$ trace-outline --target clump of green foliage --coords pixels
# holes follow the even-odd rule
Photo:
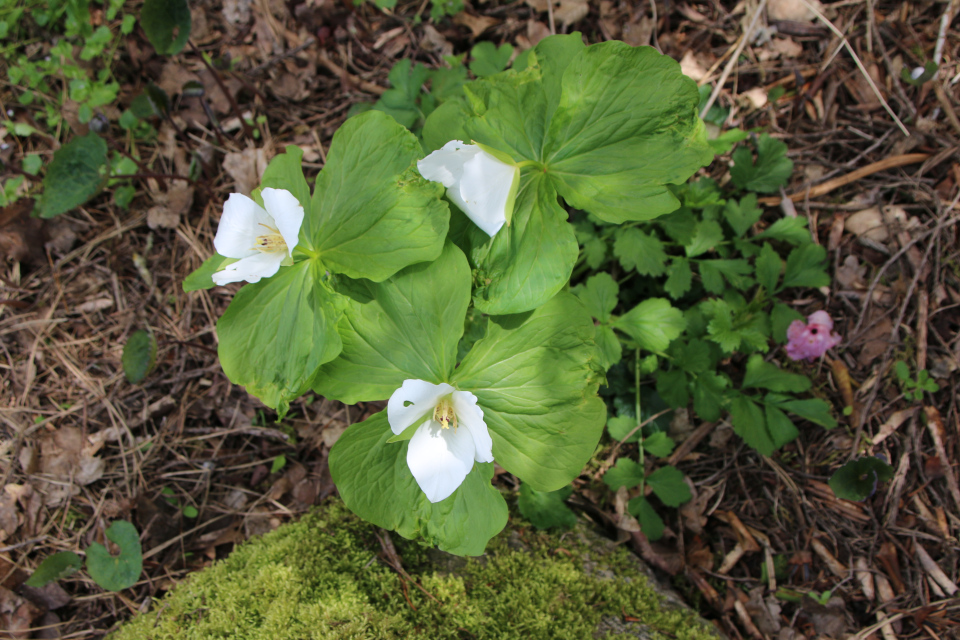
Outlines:
[[[554,536],[536,532],[515,521],[512,534],[493,540],[484,559],[461,560],[432,551],[415,543],[396,540],[405,568],[430,596],[400,577],[376,557],[382,551],[373,527],[357,519],[341,503],[332,503],[298,521],[241,545],[225,560],[193,575],[156,604],[155,610],[138,616],[111,636],[111,640],[206,640],[217,638],[287,640],[311,638],[379,638],[430,639],[471,637],[504,640],[512,638],[592,638],[605,619],[627,615],[640,619],[654,638],[705,639],[715,637],[691,612],[664,607],[636,563],[621,549],[601,558],[586,540],[570,535],[561,542]],[[453,571],[443,566],[448,559],[457,561]],[[587,555],[591,563],[590,572],[583,568]],[[630,637],[608,632],[604,637]],[[558,545],[570,553],[556,554]]]

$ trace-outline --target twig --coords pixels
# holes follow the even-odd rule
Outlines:
[[[936,42],[933,60],[934,64],[939,65],[941,61],[943,49],[945,43],[947,30],[958,7],[958,0],[950,0],[945,8],[941,18],[938,35]]]
[[[253,135],[252,127],[246,121],[234,97],[227,87],[218,73],[207,60],[206,56],[199,50],[193,42],[188,40],[190,46],[194,53],[198,55],[204,65],[212,75],[222,92],[228,100],[235,115],[238,118],[246,136],[252,139]]]
[[[554,18],[553,4],[554,0],[546,0],[548,14],[549,30],[551,35],[556,35],[555,23]]]
[[[354,76],[338,65],[327,56],[325,51],[321,50],[318,53],[318,60],[330,71],[335,75],[350,82],[366,92],[378,95],[382,95],[387,89],[373,83],[363,80],[358,77]]]
[[[739,59],[740,54],[743,50],[748,42],[767,3],[767,0],[761,0],[750,23],[747,28],[743,33],[742,38],[736,49],[727,64],[722,74],[700,114],[700,118],[704,118],[716,100],[726,81]]]

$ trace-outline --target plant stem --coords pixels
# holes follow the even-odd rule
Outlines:
[[[635,362],[636,416],[638,428],[642,424],[641,409],[640,380],[640,348],[635,349]],[[645,477],[643,476],[645,465],[645,454],[643,446],[643,434],[640,430],[638,443],[639,457],[639,462],[641,469],[641,479],[639,485],[640,490],[639,494],[640,498],[644,496],[644,491]]]

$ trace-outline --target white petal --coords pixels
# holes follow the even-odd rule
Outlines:
[[[237,193],[232,193],[224,204],[223,211],[214,241],[215,248],[220,255],[232,258],[245,258],[259,252],[254,249],[256,238],[264,233],[265,229],[262,225],[273,225],[273,220],[261,206],[247,196]]]
[[[229,265],[223,270],[215,272],[212,276],[214,283],[221,286],[232,282],[246,281],[250,283],[256,283],[262,278],[270,277],[277,273],[282,262],[286,256],[286,252],[254,252],[254,254]]]
[[[393,432],[398,435],[410,426],[414,424],[434,409],[441,398],[453,392],[454,388],[450,385],[445,383],[438,385],[416,379],[407,379],[391,396],[388,402],[388,421]]]
[[[288,248],[288,255],[292,255],[292,250],[298,243],[299,232],[304,218],[304,209],[292,193],[286,190],[270,188],[264,188],[261,194],[267,213],[272,216]]]
[[[463,171],[464,164],[481,152],[479,146],[466,144],[461,141],[453,140],[444,145],[440,150],[435,151],[417,163],[418,170],[425,179],[442,183],[445,187],[450,188],[460,181]]]
[[[492,447],[492,441],[483,418],[483,411],[477,404],[477,399],[475,395],[469,392],[455,391],[452,395],[454,410],[458,420],[458,429],[466,429],[472,436],[475,447],[475,461],[480,462],[493,462]]]
[[[450,496],[461,484],[472,468],[474,462],[475,450],[473,439],[467,429],[442,428],[440,424],[431,418],[419,427],[409,442],[407,456],[407,464],[419,487],[423,490],[430,502],[437,503]]]
[[[463,172],[459,191],[460,201],[454,200],[475,224],[490,236],[495,235],[506,221],[506,209],[515,178],[519,171],[518,167],[502,162],[488,153],[482,151],[463,165]]]

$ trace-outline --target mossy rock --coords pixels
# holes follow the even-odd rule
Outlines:
[[[123,625],[109,640],[226,640],[399,639],[409,640],[468,639],[509,640],[625,638],[715,640],[718,636],[700,618],[648,578],[645,567],[634,556],[581,527],[562,536],[538,532],[522,522],[512,521],[507,531],[492,540],[484,557],[462,559],[392,536],[405,570],[423,589],[403,579],[380,559],[381,548],[376,529],[353,516],[340,502],[330,501],[322,508],[236,548],[228,558],[194,574],[156,603],[152,610]]]

